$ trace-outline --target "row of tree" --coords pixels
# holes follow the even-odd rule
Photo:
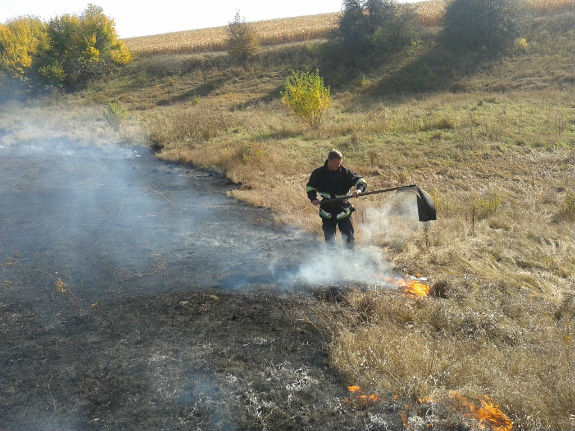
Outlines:
[[[14,19],[0,26],[0,90],[14,86],[14,82],[29,89],[52,87],[56,88],[77,89],[94,79],[107,74],[119,65],[125,65],[133,59],[122,41],[118,40],[113,20],[105,16],[101,7],[89,5],[80,16],[66,15],[55,18],[46,23],[36,18],[27,17]],[[333,39],[324,51],[324,61],[363,70],[382,61],[387,55],[399,52],[420,40],[423,30],[411,6],[398,4],[393,0],[344,0],[343,13]],[[472,50],[482,49],[494,54],[500,52],[518,36],[521,28],[521,13],[516,0],[451,0],[447,7],[444,19],[443,39],[446,45],[456,50]],[[238,12],[233,22],[228,25],[228,52],[231,58],[244,63],[259,53],[259,45],[255,30],[241,18]]]
[[[405,4],[399,4],[394,0],[344,0],[342,15],[332,41],[332,56],[337,58],[338,62],[360,69],[364,69],[389,54],[397,53],[419,41],[423,33],[423,28],[412,6]],[[456,51],[473,51],[482,50],[494,55],[498,54],[513,42],[520,34],[522,23],[522,13],[517,0],[451,0],[447,6],[443,22],[443,44]],[[228,27],[228,52],[232,58],[244,62],[258,54],[259,48],[256,31],[242,20],[238,13]]]
[[[95,78],[103,76],[119,65],[125,65],[132,60],[130,53],[117,36],[114,21],[104,15],[102,8],[90,4],[80,16],[65,15],[52,19],[46,23],[37,18],[29,17],[16,18],[0,26],[0,80],[5,86],[16,83],[28,88],[53,87],[78,88]]]
[[[333,73],[339,69],[352,73],[366,70],[385,61],[387,56],[401,51],[416,43],[422,38],[423,30],[413,9],[407,5],[399,5],[392,0],[345,0],[343,13],[333,40],[324,45],[330,48],[324,51],[323,68]],[[442,35],[440,42],[446,47],[456,52],[472,53],[479,50],[483,54],[498,55],[516,40],[520,33],[522,25],[522,12],[515,0],[452,0],[448,5],[444,18]],[[286,80],[282,94],[282,103],[291,111],[293,115],[314,127],[318,126],[325,111],[329,108],[331,102],[330,87],[325,85],[317,69],[314,73],[294,71]]]

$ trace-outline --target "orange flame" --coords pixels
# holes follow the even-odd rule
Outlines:
[[[376,394],[365,394],[358,385],[348,386],[348,391],[355,394],[354,398],[347,397],[342,401],[350,403],[354,403],[360,406],[365,406],[369,403],[375,403],[380,401],[381,397]]]
[[[484,400],[481,401],[482,407],[478,408],[464,397],[455,391],[451,391],[450,394],[459,400],[462,405],[468,409],[468,413],[466,414],[479,422],[481,429],[485,429],[486,425],[491,431],[512,431],[513,422],[509,419],[487,395],[484,396]]]
[[[415,297],[419,298],[424,297],[428,295],[430,291],[430,286],[426,284],[416,280],[408,280],[407,282],[402,279],[400,279],[395,283],[402,288],[404,294],[410,297]]]
[[[430,286],[418,280],[410,280],[406,281],[402,278],[397,280],[391,277],[386,276],[380,273],[374,274],[379,278],[390,284],[394,284],[402,288],[402,292],[407,296],[414,298],[421,298],[429,295],[431,288]],[[417,278],[421,278],[421,274],[416,274]]]

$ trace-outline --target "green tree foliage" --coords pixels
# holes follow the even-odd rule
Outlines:
[[[234,21],[228,24],[227,33],[227,52],[234,60],[245,63],[249,59],[257,55],[260,51],[260,45],[255,30],[241,18],[238,11],[235,16]]]
[[[344,0],[344,10],[337,31],[337,35],[341,45],[341,55],[346,63],[364,69],[370,65],[379,61],[386,55],[398,52],[407,47],[420,38],[421,27],[412,9],[406,5],[399,5],[393,0]]]
[[[323,113],[328,110],[331,104],[330,88],[324,86],[323,79],[317,70],[313,73],[309,72],[300,72],[292,71],[291,76],[287,78],[282,93],[282,103],[287,106],[293,115],[307,123],[313,127],[317,127],[321,120]]]
[[[0,26],[0,74],[5,84],[8,79],[16,79],[27,82],[34,89],[44,85],[74,89],[93,79],[108,73],[117,65],[125,65],[131,61],[131,55],[122,42],[118,40],[113,20],[105,16],[101,8],[93,5],[88,5],[87,9],[79,16],[65,15],[52,19],[46,24],[35,18],[18,18]]]
[[[513,43],[520,34],[523,18],[517,0],[454,0],[448,5],[444,18],[444,38],[447,45],[451,48],[458,51],[473,51],[481,49],[493,54],[497,54]]]

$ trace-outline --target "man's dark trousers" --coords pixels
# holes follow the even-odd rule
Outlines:
[[[333,244],[335,241],[336,230],[336,226],[338,227],[342,235],[342,237],[346,247],[350,249],[353,249],[355,245],[354,234],[354,230],[351,218],[351,215],[340,220],[337,220],[334,216],[330,219],[322,218],[322,228],[324,233],[324,237],[327,244]]]

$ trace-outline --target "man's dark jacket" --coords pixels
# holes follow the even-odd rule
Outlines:
[[[354,172],[340,165],[338,169],[334,171],[329,171],[327,159],[324,165],[314,170],[311,175],[306,187],[308,198],[312,201],[317,198],[317,194],[326,199],[348,196],[351,188],[355,186],[359,190],[363,192],[367,189],[367,184],[364,179]],[[355,210],[347,199],[337,201],[332,203],[322,201],[320,208],[320,216],[325,219],[334,219],[341,220],[349,216]]]

